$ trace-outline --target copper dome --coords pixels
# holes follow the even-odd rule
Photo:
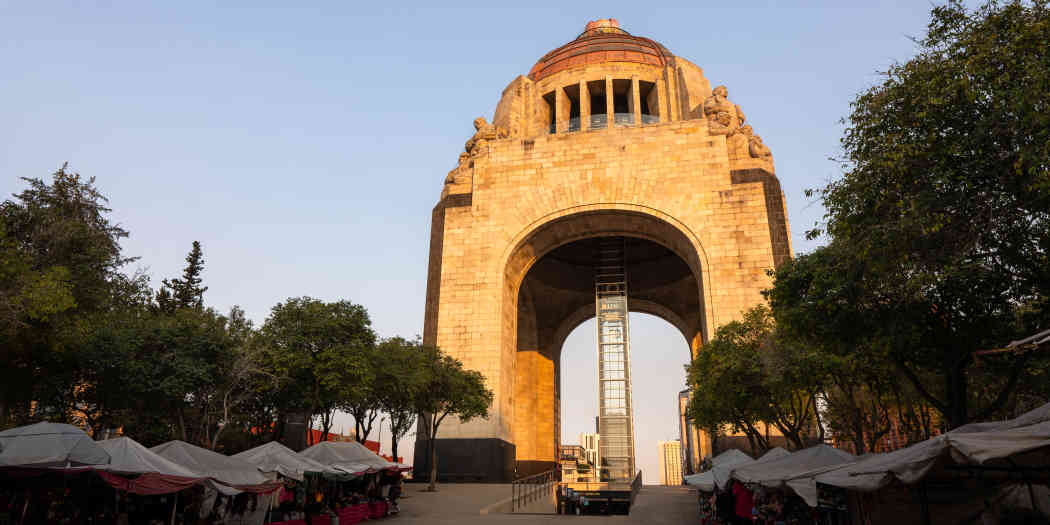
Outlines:
[[[529,78],[535,81],[572,67],[605,62],[631,62],[663,67],[673,55],[659,43],[647,38],[634,36],[621,28],[615,19],[594,20],[587,24],[585,31],[574,40],[546,54],[533,66],[529,73]]]

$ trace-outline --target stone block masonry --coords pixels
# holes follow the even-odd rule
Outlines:
[[[790,242],[782,193],[773,168],[772,155],[721,86],[712,90],[700,67],[674,56],[655,41],[630,35],[607,20],[541,59],[528,76],[516,77],[504,91],[492,123],[480,117],[433,211],[424,339],[483,373],[496,398],[487,420],[444,423],[437,444],[440,457],[462,457],[461,446],[479,447],[479,440],[489,440],[492,450],[513,450],[513,454],[487,453],[494,465],[471,465],[472,473],[439,459],[440,474],[448,479],[502,481],[554,466],[560,438],[560,350],[570,330],[594,315],[592,282],[583,265],[587,240],[610,235],[635,239],[637,258],[630,307],[665,318],[681,331],[696,353],[717,326],[733,320],[761,300],[760,292],[770,284],[766,271],[790,258]]]

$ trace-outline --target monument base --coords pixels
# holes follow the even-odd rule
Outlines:
[[[514,479],[515,445],[497,438],[476,438],[444,439],[439,438],[435,440],[439,482],[509,483]],[[420,482],[429,481],[431,467],[427,459],[427,440],[418,440],[415,445],[413,479]]]

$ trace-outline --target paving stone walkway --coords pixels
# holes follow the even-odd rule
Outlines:
[[[698,511],[695,491],[685,487],[644,486],[637,497],[630,516],[579,516],[530,514],[504,514],[480,515],[481,509],[510,495],[510,485],[478,484],[451,484],[439,486],[439,492],[433,493],[422,492],[426,484],[406,484],[404,498],[401,503],[401,514],[384,520],[390,525],[414,525],[418,524],[455,525],[517,523],[575,523],[597,525],[601,523],[651,525],[697,524]]]

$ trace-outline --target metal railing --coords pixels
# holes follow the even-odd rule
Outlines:
[[[604,129],[608,127],[608,116],[603,113],[590,115],[587,130],[593,130]],[[634,113],[615,113],[613,116],[613,122],[615,126],[633,126],[635,123]],[[580,117],[569,118],[566,124],[566,132],[575,132],[582,131],[584,122]],[[640,121],[642,125],[658,124],[661,118],[657,115],[640,114]],[[558,133],[557,122],[551,122],[548,127],[548,133],[553,134]]]
[[[634,124],[634,113],[614,113],[614,126],[628,126]]]
[[[519,479],[512,482],[512,488],[511,511],[519,510],[528,504],[541,498],[549,496],[554,485],[558,482],[555,469]]]
[[[630,499],[632,506],[635,499],[642,486],[642,472],[640,469],[631,484],[631,495]]]

